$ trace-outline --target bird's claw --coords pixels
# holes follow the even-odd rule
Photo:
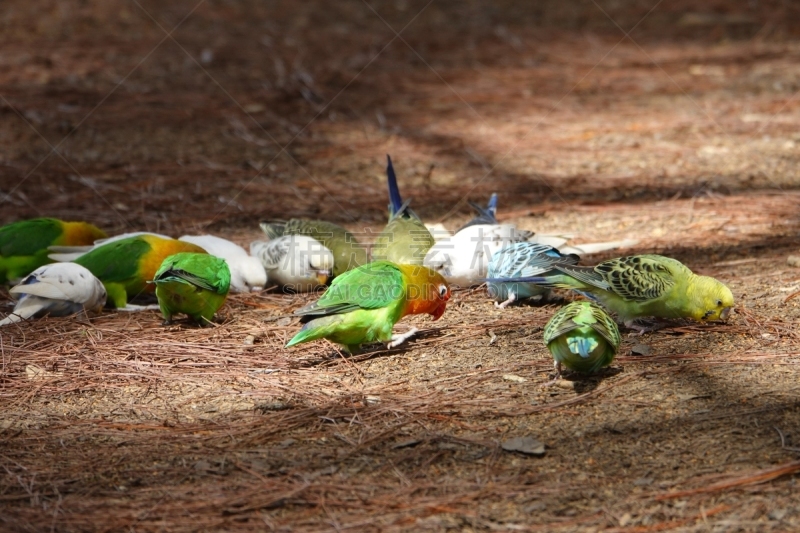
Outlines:
[[[495,302],[494,301],[495,308],[500,309],[504,309],[509,305],[516,301],[516,295],[512,292],[511,292],[506,300],[501,303]]]
[[[418,328],[413,328],[406,333],[400,334],[392,334],[392,340],[387,344],[387,348],[391,349],[397,347],[410,338],[418,332]]]

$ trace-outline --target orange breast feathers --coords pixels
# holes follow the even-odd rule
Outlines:
[[[181,252],[207,253],[204,249],[194,244],[174,239],[165,239],[151,235],[145,235],[141,237],[151,246],[150,251],[145,254],[141,259],[139,265],[139,271],[142,277],[146,281],[151,281],[160,267],[165,258],[171,255]],[[155,290],[154,284],[148,284],[147,290],[151,292]]]
[[[403,316],[411,314],[431,314],[434,320],[440,318],[443,314],[451,294],[449,286],[444,278],[438,273],[426,267],[413,265],[398,265],[404,276],[406,284],[406,305]]]

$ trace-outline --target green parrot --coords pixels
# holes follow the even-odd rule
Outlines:
[[[230,288],[231,274],[226,260],[204,253],[183,252],[166,257],[153,280],[156,286],[155,290],[160,309],[164,317],[164,325],[170,324],[173,316],[182,312],[201,325],[209,324],[217,310],[224,304]]]
[[[603,305],[607,309],[617,314],[626,326],[643,331],[649,329],[634,325],[634,320],[644,317],[671,318],[691,318],[699,321],[727,319],[734,304],[734,298],[729,288],[712,277],[696,275],[687,267],[675,259],[653,254],[646,254],[621,257],[605,261],[593,267],[576,266],[564,263],[553,264],[548,272],[538,276],[513,278],[487,279],[489,283],[500,282],[533,283],[549,288],[572,289]]]
[[[557,377],[561,374],[562,365],[571,370],[582,373],[593,373],[610,364],[614,358],[621,341],[619,330],[613,319],[599,305],[586,301],[577,301],[562,307],[547,323],[544,330],[544,341],[553,356]]]
[[[0,227],[0,283],[16,282],[29,274],[39,267],[53,262],[48,256],[48,246],[79,246],[92,245],[95,240],[107,237],[106,233],[95,226],[84,222],[66,222],[52,218],[37,218],[13,223]]]
[[[77,258],[73,262],[85,267],[104,284],[108,295],[109,303],[118,308],[125,308],[129,300],[144,292],[154,292],[155,287],[151,282],[166,257],[181,252],[193,252],[205,254],[205,250],[195,244],[149,234],[142,234],[102,244]]]
[[[354,235],[343,227],[330,222],[319,220],[293,219],[286,222],[261,222],[260,227],[271,241],[285,235],[302,235],[314,238],[333,253],[334,263],[331,275],[336,276],[362,265],[368,262],[366,250],[358,241]]]
[[[296,311],[306,325],[287,343],[286,347],[322,338],[341,344],[351,353],[356,353],[364,342],[389,342],[389,348],[399,345],[415,333],[415,329],[406,334],[392,336],[393,325],[406,315],[427,313],[432,315],[434,320],[441,318],[450,297],[449,285],[441,275],[426,267],[398,264],[384,261],[365,264],[334,279],[330,287],[319,300]]]
[[[410,200],[403,202],[399,190],[391,159],[387,154],[387,177],[390,202],[389,206],[390,218],[388,223],[379,235],[372,247],[372,261],[386,260],[401,264],[422,265],[427,253],[436,242],[430,232],[415,213],[408,208]]]

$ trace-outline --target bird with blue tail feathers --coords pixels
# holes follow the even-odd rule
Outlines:
[[[409,208],[410,200],[403,201],[400,194],[396,176],[390,156],[387,155],[387,179],[390,203],[389,208],[389,222],[379,235],[372,247],[372,261],[386,260],[399,264],[422,265],[427,252],[434,245],[435,241],[429,230],[425,226],[417,215]]]
[[[480,284],[487,275],[490,262],[493,256],[499,251],[513,243],[526,241],[533,236],[532,232],[517,229],[513,224],[501,224],[496,220],[497,195],[493,193],[486,207],[470,202],[470,206],[476,211],[477,215],[454,235],[441,239],[427,252],[423,264],[439,272],[453,285],[467,287]]]

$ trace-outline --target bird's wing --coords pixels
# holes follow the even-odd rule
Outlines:
[[[560,336],[573,330],[580,326],[575,322],[575,318],[583,311],[583,307],[579,301],[563,307],[547,322],[543,334],[545,344],[548,344]]]
[[[25,221],[0,228],[0,256],[6,257],[34,255],[38,251],[46,248],[63,233],[61,226],[57,220],[44,218]]]
[[[29,275],[18,285],[10,289],[10,293],[19,295],[27,294],[44,298],[82,303],[88,302],[96,299],[99,282],[87,269],[74,263],[57,263],[43,266],[37,269]]]
[[[617,350],[621,342],[620,334],[617,325],[611,317],[601,308],[598,305],[590,303],[591,312],[595,322],[591,326],[595,331],[605,338],[614,349]]]
[[[278,268],[281,263],[285,258],[289,251],[293,236],[289,235],[284,236],[268,241],[256,241],[251,243],[250,250],[252,254],[260,259],[264,268],[270,270]]]
[[[487,278],[517,278],[539,276],[551,270],[557,265],[565,265],[576,264],[579,259],[576,255],[564,255],[550,245],[525,242],[513,244],[496,253],[492,259]]]
[[[392,263],[384,261],[378,261],[347,272],[335,278],[331,286],[319,300],[296,311],[296,315],[304,315],[323,316],[347,312],[358,309],[375,309],[385,307],[405,296],[405,287],[404,276],[397,266]]]
[[[646,301],[658,298],[667,293],[675,284],[675,277],[667,262],[660,260],[659,256],[643,255],[635,255],[614,259],[601,263],[594,268],[595,272],[600,275],[612,291],[627,300],[632,301]]]
[[[154,282],[167,281],[182,281],[218,294],[227,293],[230,285],[230,271],[225,260],[209,254],[178,253],[167,258],[159,269],[154,278]]]
[[[191,243],[201,247],[209,254],[225,259],[231,259],[248,256],[247,251],[237,244],[229,240],[219,237],[211,235],[183,235],[178,240]]]

